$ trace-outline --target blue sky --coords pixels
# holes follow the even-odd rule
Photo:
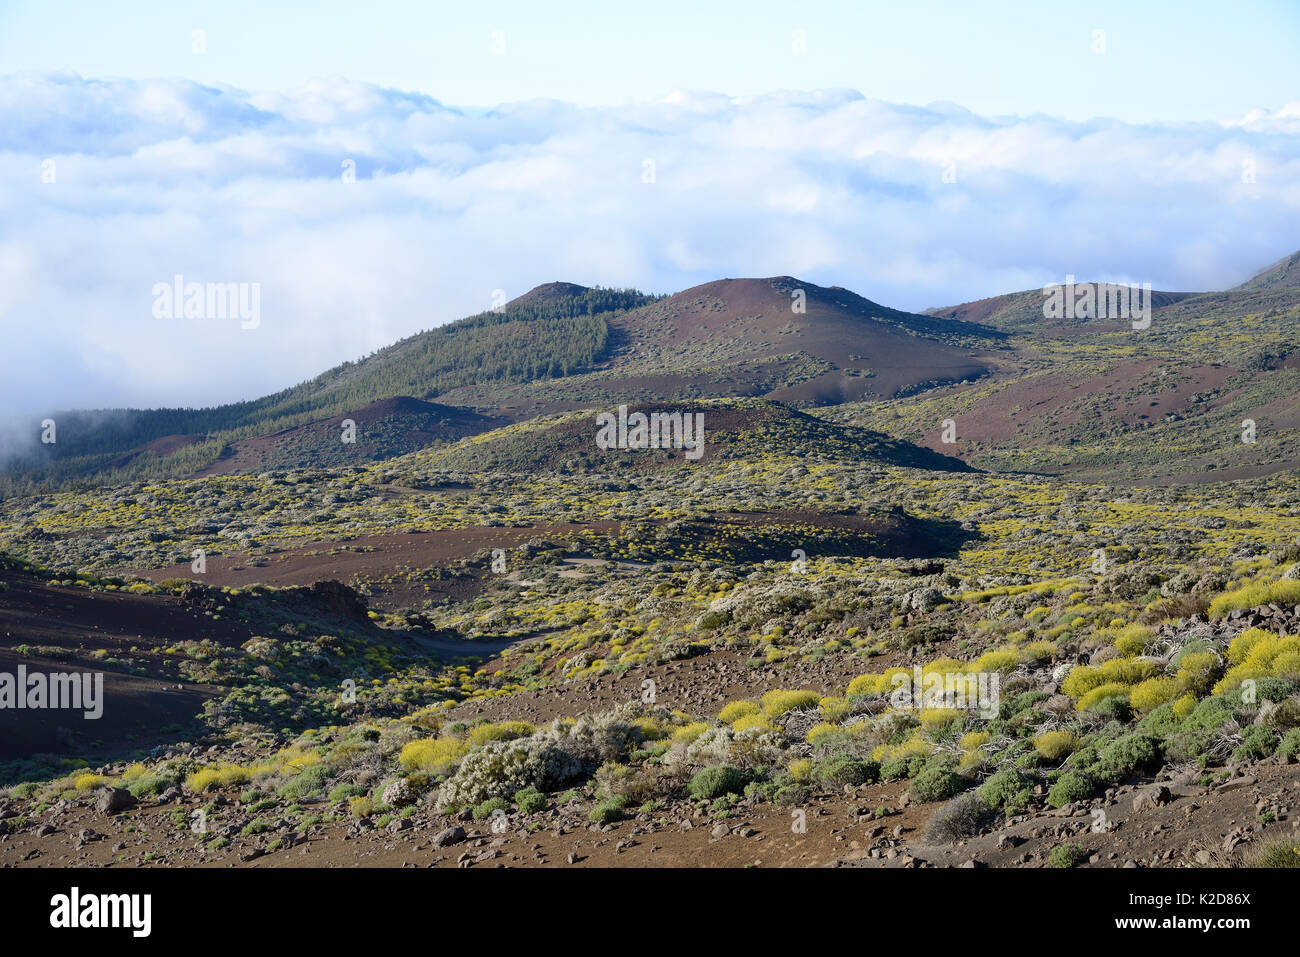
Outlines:
[[[258,90],[288,90],[315,78],[339,76],[427,94],[445,103],[474,107],[546,96],[588,105],[658,98],[682,87],[745,96],[781,90],[849,87],[873,98],[914,105],[950,99],[982,115],[1044,113],[1076,120],[1105,115],[1133,122],[1231,118],[1254,108],[1275,108],[1300,96],[1300,4],[1292,0],[1137,2],[798,2],[589,2],[413,2],[409,0],[214,0],[170,0],[162,3],[50,0],[5,0],[0,5],[0,71],[71,69],[87,76],[179,77]],[[191,52],[194,29],[205,31],[206,53]],[[493,31],[504,31],[504,52],[493,53]],[[795,53],[794,31],[804,31],[805,53]],[[1095,52],[1095,30],[1104,30],[1105,53]]]
[[[1076,278],[1185,290],[1223,289],[1300,247],[1300,3],[1089,4],[1082,15],[1063,4],[487,3],[79,3],[0,0],[0,329],[5,345],[0,407],[22,413],[80,406],[208,405],[265,394],[554,279],[667,293],[722,277],[791,275],[824,285],[842,285],[887,306],[918,310]],[[163,319],[153,313],[153,288],[180,275],[193,282],[259,284],[261,322]]]

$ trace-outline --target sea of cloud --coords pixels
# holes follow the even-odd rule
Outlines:
[[[947,102],[920,108],[870,100],[853,91],[781,92],[751,99],[682,91],[661,101],[595,109],[541,99],[466,112],[417,94],[343,80],[324,81],[291,93],[253,93],[178,80],[95,79],[57,72],[0,77],[0,407],[22,433],[31,417],[69,407],[207,405],[265,394],[417,331],[475,312],[552,279],[669,292],[721,277],[784,275],[845,286],[886,305],[919,310],[1065,279],[1151,282],[1158,289],[1224,289],[1300,245],[1300,103],[1227,121],[1189,125],[1133,125],[1111,120],[1069,122],[1046,116],[982,117]],[[260,325],[245,330],[237,320],[157,318],[153,287],[178,275],[187,281],[260,284]]]

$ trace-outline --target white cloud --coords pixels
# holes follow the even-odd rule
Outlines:
[[[0,324],[5,356],[0,402],[24,415],[73,406],[212,404],[273,391],[414,332],[488,307],[496,288],[514,296],[551,279],[671,291],[719,277],[788,274],[849,288],[887,305],[919,309],[1042,284],[1065,276],[1147,282],[1164,289],[1221,289],[1300,245],[1300,103],[1223,122],[1173,126],[980,116],[947,102],[923,108],[887,104],[846,89],[735,98],[695,91],[622,107],[580,108],[550,99],[508,104],[489,111],[458,111],[426,97],[345,80],[322,81],[291,94],[246,92],[173,80],[92,80],[62,73],[0,77]],[[236,320],[158,320],[152,316],[152,286],[178,274],[193,282],[260,282],[263,320],[256,330],[241,330]],[[46,160],[53,161],[55,183],[41,182]],[[341,177],[347,160],[355,162],[356,183]],[[646,159],[654,162],[654,183],[642,182]]]

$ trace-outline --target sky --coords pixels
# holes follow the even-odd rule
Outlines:
[[[788,275],[849,288],[886,305],[917,310],[1077,278],[1151,283],[1156,289],[1224,289],[1300,246],[1300,3],[1086,4],[955,4],[591,3],[80,3],[0,2],[0,419],[71,407],[209,405],[265,394],[553,279],[668,293],[724,276]],[[258,291],[258,320],[165,314],[158,295],[177,278]]]

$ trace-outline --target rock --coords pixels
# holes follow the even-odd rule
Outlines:
[[[713,828],[711,832],[712,836],[717,837],[723,837],[730,833],[730,827],[724,822],[718,822]]]
[[[434,848],[441,848],[456,844],[465,840],[467,835],[465,829],[459,826],[452,826],[441,831],[433,837],[431,843]]]
[[[113,815],[134,806],[137,800],[125,789],[107,786],[99,789],[95,805],[98,812],[107,815]]]
[[[1168,787],[1161,785],[1157,785],[1139,791],[1133,800],[1133,812],[1139,812],[1168,804],[1172,799],[1172,795]]]

